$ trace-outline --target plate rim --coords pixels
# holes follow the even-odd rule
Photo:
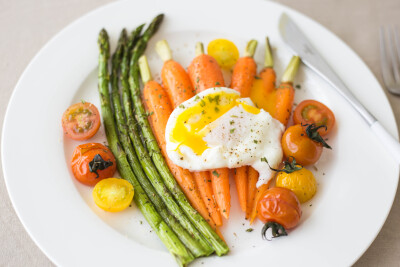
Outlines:
[[[113,6],[117,6],[121,4],[121,2],[129,2],[128,0],[122,1],[112,2],[98,7],[86,13],[69,23],[49,39],[46,43],[35,55],[29,62],[19,78],[15,86],[8,102],[4,118],[2,135],[1,140],[1,153],[4,179],[7,191],[15,212],[17,215],[25,230],[33,241],[40,249],[53,263],[57,262],[37,240],[35,236],[31,231],[29,227],[22,218],[20,211],[17,207],[12,192],[11,194],[7,178],[4,152],[5,154],[4,147],[5,140],[4,134],[9,117],[10,106],[14,103],[15,96],[21,82],[29,71],[34,63],[42,54],[56,40],[68,30],[74,26],[93,14],[105,9],[107,9]],[[355,56],[358,60],[362,62],[368,71],[370,76],[376,81],[382,91],[384,92],[384,90],[374,74],[369,67],[356,52],[339,37],[323,25],[304,14],[280,3],[270,2],[267,4],[275,5],[294,13],[302,18],[310,21],[315,24],[326,32],[332,35]],[[392,198],[391,204],[380,227],[375,236],[362,252],[352,263],[353,264],[361,257],[374,241],[383,227],[392,208],[395,197],[395,193]],[[391,120],[393,120],[395,128],[395,138],[398,140],[399,133],[393,110],[388,99],[387,95],[383,93],[384,99],[389,105],[389,109],[391,113]],[[254,2],[263,2],[260,0],[251,0]],[[396,190],[398,186],[398,179],[396,179]]]

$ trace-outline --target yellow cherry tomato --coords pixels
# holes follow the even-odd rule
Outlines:
[[[313,173],[309,170],[302,168],[302,169],[295,171],[291,173],[280,172],[277,176],[276,181],[276,186],[286,188],[292,190],[296,195],[301,203],[307,202],[309,200],[314,196],[317,190],[317,184]]]
[[[235,64],[239,57],[239,52],[235,44],[232,42],[228,40],[224,39],[215,39],[208,44],[207,51],[208,54],[216,59],[221,68],[228,69],[232,68]]]
[[[97,206],[106,211],[112,212],[116,212],[121,211],[128,207],[132,201],[134,193],[133,186],[127,181],[123,179],[117,178],[108,178],[104,179],[97,183],[93,190],[92,194],[95,202]]]

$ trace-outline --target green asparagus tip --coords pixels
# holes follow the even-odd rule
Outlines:
[[[264,68],[273,68],[274,64],[273,58],[272,55],[272,50],[270,44],[269,39],[270,38],[266,37],[265,58],[264,63]]]
[[[286,69],[283,75],[281,82],[284,83],[293,83],[293,81],[297,73],[301,61],[299,56],[293,56]]]
[[[255,53],[258,43],[257,40],[253,40],[255,39],[251,40],[247,43],[247,45],[245,49],[244,57],[253,57]]]
[[[109,41],[109,37],[106,30],[104,28],[100,31],[98,39],[98,43],[100,51],[100,54],[104,54],[108,59],[110,52]]]
[[[145,84],[151,80],[152,80],[152,76],[151,73],[147,59],[148,58],[144,55],[142,55],[139,59],[139,67],[142,80],[144,84]]]
[[[195,46],[195,55],[196,57],[200,55],[204,54],[204,46],[202,42],[197,42]]]
[[[156,51],[162,60],[165,62],[172,59],[172,53],[169,46],[167,41],[165,40],[161,40],[157,42],[155,48]]]
[[[138,33],[140,34],[145,25],[146,24],[142,24],[140,25],[135,29],[131,32],[131,35],[134,35]]]
[[[146,42],[147,42],[158,29],[163,20],[164,16],[164,14],[160,14],[156,16],[149,25],[145,32],[144,31],[142,39],[143,38],[144,38]]]

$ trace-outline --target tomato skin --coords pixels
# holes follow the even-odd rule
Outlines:
[[[323,136],[329,133],[332,129],[335,123],[335,117],[332,111],[328,107],[321,103],[317,101],[313,100],[305,100],[298,104],[295,110],[293,115],[293,119],[295,124],[310,124],[314,123],[316,126],[325,125],[328,127],[326,129],[323,127],[317,130],[322,137]]]
[[[97,132],[100,126],[100,117],[99,112],[95,105],[88,102],[81,102],[72,105],[65,111],[62,117],[62,124],[64,135],[72,139],[77,140],[86,140],[94,136]]]
[[[97,206],[106,211],[113,212],[117,212],[121,211],[125,209],[129,206],[132,201],[134,194],[134,189],[132,185],[127,181],[123,179],[117,178],[107,178],[97,183],[93,190],[92,195],[95,202]]]
[[[302,214],[300,203],[295,194],[291,190],[284,188],[275,187],[271,188],[264,192],[257,204],[257,215],[260,220],[264,223],[271,222],[275,222],[280,224],[286,229],[291,229],[295,227],[299,222]]]
[[[297,124],[290,127],[286,129],[285,133],[283,134],[281,143],[284,154],[286,158],[293,157],[295,158],[297,163],[304,166],[308,165],[313,164],[318,161],[322,153],[323,148],[322,144],[314,141],[309,138],[306,133],[302,125]]]
[[[228,69],[232,68],[235,64],[239,57],[239,52],[235,44],[232,42],[228,40],[224,39],[215,39],[208,44],[207,49],[207,54],[215,58],[221,68]]]
[[[116,161],[114,156],[110,150],[105,146],[101,144],[97,143],[88,143],[77,146],[74,151],[71,162],[72,171],[76,179],[80,182],[87,185],[93,186],[101,180],[105,178],[108,178],[113,176],[116,170]],[[97,177],[96,173],[90,171],[89,164],[94,158],[98,153],[104,161],[111,161],[112,165],[107,167],[103,170],[97,170],[99,177]]]
[[[304,203],[311,199],[315,194],[317,190],[317,183],[313,174],[311,171],[305,168],[300,168],[302,169],[289,173],[279,172],[276,178],[275,186],[280,187],[286,188],[290,190],[295,193],[300,203]]]

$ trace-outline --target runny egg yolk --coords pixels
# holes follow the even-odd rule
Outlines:
[[[176,118],[176,123],[170,135],[170,141],[179,144],[178,148],[179,150],[179,146],[184,145],[192,149],[195,154],[200,155],[208,148],[207,144],[203,139],[211,129],[210,124],[234,107],[240,105],[242,106],[245,111],[254,114],[258,114],[261,109],[248,105],[245,101],[239,99],[240,95],[238,94],[228,93],[223,91],[219,91],[214,93],[206,95],[202,97],[196,96],[195,98],[196,104],[190,107],[186,107],[180,104],[179,108],[186,109]]]

